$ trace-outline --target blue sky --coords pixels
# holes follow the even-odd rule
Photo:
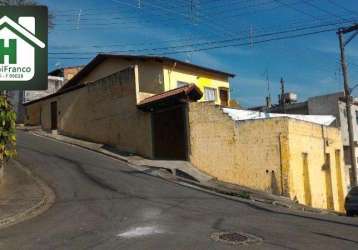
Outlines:
[[[315,30],[345,26],[358,20],[358,1],[352,0],[194,0],[192,6],[188,0],[177,1],[163,0],[79,0],[75,1],[63,0],[43,0],[39,2],[48,5],[50,10],[55,16],[55,28],[49,33],[49,69],[70,65],[85,64],[98,52],[106,52],[113,51],[127,54],[132,53],[141,54],[158,53],[236,74],[235,78],[231,80],[232,96],[245,107],[264,104],[267,88],[265,70],[269,74],[271,95],[274,103],[279,93],[279,81],[282,76],[286,81],[286,90],[296,92],[301,100],[313,95],[325,94],[342,89],[342,80],[339,62],[338,38],[334,31],[290,39],[254,44],[261,40],[260,35],[285,30],[313,26],[321,26]],[[352,85],[358,82],[358,36],[346,47],[349,66],[349,74]],[[216,47],[212,45],[229,45],[247,43],[243,46],[234,46],[191,52],[181,52],[201,48]],[[229,42],[228,39],[241,39]]]

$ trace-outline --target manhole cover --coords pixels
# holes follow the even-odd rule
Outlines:
[[[262,241],[263,240],[255,236],[240,232],[216,232],[211,235],[211,238],[217,241],[218,241],[230,244],[251,244],[258,243]]]

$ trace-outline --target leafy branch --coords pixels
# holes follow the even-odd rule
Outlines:
[[[2,95],[0,97],[0,160],[3,165],[8,159],[13,158],[16,154],[16,113],[13,109],[12,105],[9,102],[6,96]]]

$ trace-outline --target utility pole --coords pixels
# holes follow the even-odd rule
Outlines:
[[[286,113],[285,108],[285,83],[283,78],[281,77],[280,83],[281,85],[281,93],[280,100],[283,114],[284,113]]]
[[[348,130],[350,149],[351,162],[352,174],[352,181],[351,186],[357,186],[357,162],[355,150],[354,139],[353,125],[351,109],[352,101],[351,90],[349,86],[348,71],[345,56],[345,47],[358,33],[358,23],[352,26],[347,28],[340,28],[337,33],[338,34],[340,49],[340,58],[343,76],[344,92],[346,104],[347,122],[348,126]],[[356,32],[345,41],[343,36],[347,33],[353,32],[354,31]]]

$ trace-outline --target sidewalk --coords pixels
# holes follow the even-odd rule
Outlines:
[[[36,216],[48,209],[52,204],[54,200],[54,195],[52,190],[45,184],[31,173],[28,169],[24,168],[21,164],[14,160],[10,160],[5,168],[4,180],[0,184],[0,228],[6,227]]]
[[[236,198],[250,200],[254,202],[264,203],[296,210],[305,211],[316,213],[324,213],[337,214],[337,212],[318,209],[299,204],[286,197],[275,195],[265,192],[252,189],[229,183],[222,182],[200,171],[189,162],[185,161],[179,161],[157,160],[146,159],[137,155],[125,153],[105,145],[86,141],[65,136],[57,134],[48,133],[37,127],[22,127],[21,129],[29,132],[35,135],[43,136],[98,152],[119,160],[125,161],[138,170],[141,171],[158,175],[164,178],[173,180],[182,183]]]

